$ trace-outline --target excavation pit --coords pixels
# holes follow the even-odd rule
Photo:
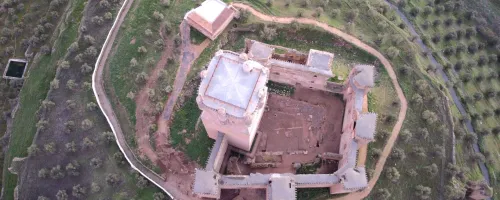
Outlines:
[[[283,96],[275,94],[269,94],[268,105],[268,109],[264,114],[258,130],[264,135],[260,139],[256,154],[256,163],[280,163],[278,167],[253,169],[250,173],[296,173],[292,166],[293,163],[309,163],[314,162],[318,155],[329,152],[330,153],[338,154],[340,144],[342,121],[345,105],[341,96],[332,93],[305,88],[299,86],[295,90],[292,96]],[[331,165],[323,165],[326,169],[319,169],[323,173],[332,173],[337,169],[337,165],[334,161]]]
[[[3,75],[3,78],[8,79],[23,79],[27,66],[27,61],[22,59],[9,59],[9,61]]]

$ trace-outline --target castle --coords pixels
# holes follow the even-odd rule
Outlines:
[[[216,140],[205,168],[196,170],[193,192],[199,196],[211,198],[220,198],[221,190],[226,189],[259,188],[266,189],[267,199],[295,199],[296,193],[296,188],[329,188],[331,194],[347,193],[364,189],[368,186],[368,182],[365,167],[357,163],[357,156],[359,148],[366,148],[367,144],[374,140],[377,114],[366,111],[366,95],[374,85],[375,68],[370,65],[355,65],[346,80],[341,83],[329,81],[335,76],[331,69],[334,55],[330,53],[311,49],[308,54],[291,49],[266,44],[252,40],[246,40],[246,48],[244,53],[237,53],[225,50],[219,50],[209,63],[207,69],[201,72],[202,79],[196,99],[199,107],[202,111],[201,118],[209,137]],[[340,141],[340,148],[332,151],[339,153],[329,153],[330,158],[339,163],[336,172],[328,174],[260,173],[252,173],[248,175],[225,175],[220,173],[227,149],[231,146],[241,152],[250,152],[255,148],[256,135],[269,97],[267,84],[269,80],[274,82],[316,90],[324,91],[341,95],[345,104],[342,122]]]

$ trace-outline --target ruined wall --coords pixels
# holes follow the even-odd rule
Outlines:
[[[326,90],[327,90],[334,93],[343,93],[346,87],[344,84],[337,83],[328,81],[326,83]]]
[[[290,69],[277,66],[271,66],[270,69],[270,80],[277,82],[286,84],[291,85],[295,85],[299,84],[303,86],[303,87],[307,87],[311,89],[326,90],[325,86],[327,81],[329,77],[319,74],[314,73]]]
[[[348,87],[345,91],[344,94],[344,99],[346,103],[346,107],[345,107],[343,123],[341,140],[340,145],[339,153],[343,155],[343,159],[339,161],[339,168],[345,165],[347,162],[348,155],[350,146],[352,139],[354,136],[354,131],[355,113],[356,112],[354,106],[354,93],[351,88]]]

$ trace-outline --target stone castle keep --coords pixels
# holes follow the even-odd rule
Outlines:
[[[328,80],[335,76],[331,69],[334,55],[330,53],[311,49],[308,54],[291,49],[266,44],[252,40],[246,40],[246,51],[240,54],[225,50],[218,51],[208,65],[207,69],[200,73],[202,80],[199,87],[197,99],[198,106],[202,110],[201,119],[210,138],[216,139],[205,168],[196,170],[193,192],[201,197],[220,198],[222,189],[234,189],[251,188],[266,189],[267,199],[296,199],[296,188],[329,188],[332,194],[346,193],[360,190],[366,188],[368,184],[365,167],[357,164],[357,150],[365,146],[374,139],[377,114],[373,113],[368,113],[366,107],[366,96],[370,88],[374,87],[374,67],[369,65],[356,65],[342,84],[332,82]],[[339,153],[333,156],[338,162],[338,170],[331,174],[253,173],[249,175],[227,175],[221,174],[221,168],[227,149],[231,146],[242,152],[248,152],[252,151],[258,128],[265,110],[268,99],[268,89],[266,85],[269,80],[279,83],[340,94],[345,102],[340,143],[340,149],[334,150]]]

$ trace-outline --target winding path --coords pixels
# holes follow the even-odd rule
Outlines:
[[[103,74],[107,58],[113,46],[113,42],[115,39],[120,27],[124,20],[134,1],[135,0],[125,0],[117,15],[112,27],[107,36],[95,65],[92,77],[92,83],[93,91],[99,106],[111,128],[112,131],[116,139],[118,146],[133,169],[137,171],[162,190],[171,197],[176,199],[189,200],[194,199],[191,195],[181,192],[176,184],[168,181],[158,175],[140,163],[140,161],[136,158],[132,149],[128,145],[110,101],[106,94],[103,79]]]
[[[420,35],[416,31],[412,23],[408,19],[405,14],[400,11],[398,7],[392,4],[386,0],[386,3],[398,14],[409,29],[411,34],[416,35]],[[462,116],[467,116],[467,113],[464,107],[456,93],[455,89],[453,87],[449,87],[448,89],[455,104],[459,111]],[[436,60],[432,53],[428,53],[427,56],[432,64],[437,67],[438,72],[446,83],[450,80],[443,70],[443,66]],[[489,185],[490,183],[490,179],[488,171],[484,162],[478,162],[479,166],[483,176]],[[423,42],[419,36],[416,41],[420,48],[425,52],[432,52]],[[466,126],[470,133],[475,133],[475,132],[470,120],[466,120]],[[475,152],[480,152],[478,143],[476,143],[472,146]]]
[[[254,15],[261,20],[276,23],[289,24],[295,21],[302,24],[312,25],[323,29],[328,32],[337,36],[364,50],[378,58],[384,66],[394,86],[401,105],[400,111],[398,115],[397,121],[379,159],[376,164],[374,173],[369,182],[369,187],[359,192],[350,193],[340,198],[348,200],[365,198],[371,191],[371,190],[375,185],[382,172],[384,165],[396,141],[406,115],[407,107],[407,101],[401,88],[398,82],[397,77],[390,63],[380,52],[353,36],[343,32],[340,30],[330,26],[325,23],[319,22],[315,20],[307,18],[301,18],[279,17],[271,16],[264,14],[245,4],[239,3],[232,3],[233,6],[250,11]]]

